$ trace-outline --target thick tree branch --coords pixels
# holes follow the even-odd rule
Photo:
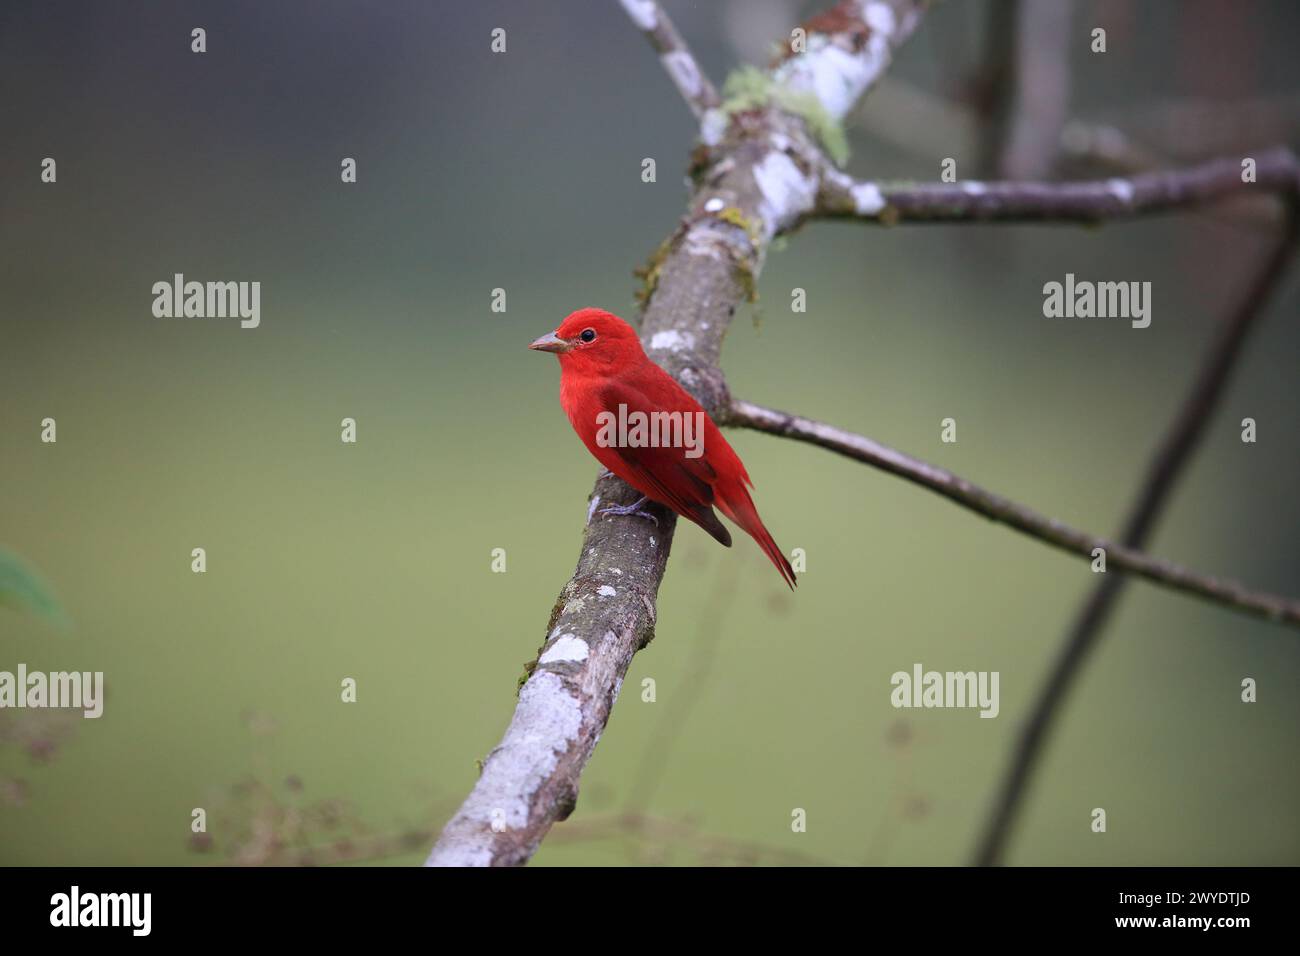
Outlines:
[[[843,218],[875,223],[982,221],[1021,222],[1094,222],[1193,206],[1258,192],[1295,194],[1300,188],[1300,166],[1290,149],[1279,147],[1256,153],[1256,182],[1243,182],[1242,157],[1222,158],[1182,169],[1152,172],[1100,181],[1050,183],[990,182],[888,184],[856,181],[832,169],[823,177],[815,215],[819,218]]]
[[[1130,572],[1156,583],[1252,614],[1300,627],[1300,602],[1280,596],[1252,591],[1237,583],[1205,575],[1149,555],[1127,541],[1120,543],[1081,531],[978,486],[939,467],[921,461],[867,438],[806,417],[776,411],[741,400],[733,400],[726,423],[814,444],[878,468],[922,486],[992,520],[997,521],[1057,548],[1092,560],[1094,548],[1105,548],[1107,569]]]
[[[637,517],[593,516],[599,504],[630,503],[637,495],[615,478],[603,478],[593,490],[579,563],[552,610],[543,648],[521,691],[514,717],[500,745],[489,754],[474,790],[445,828],[427,860],[429,865],[515,865],[527,862],[555,821],[566,818],[576,802],[580,776],[604,727],[633,655],[653,637],[656,599],[672,539],[676,517],[657,505],[658,525]],[[773,236],[798,224],[812,208],[827,161],[800,118],[771,106],[729,117],[705,136],[687,216],[654,256],[647,270],[646,304],[640,331],[650,356],[677,378],[715,417],[723,417],[730,400],[718,364],[723,336],[738,305],[749,298]],[[830,117],[839,120],[884,71],[895,47],[909,36],[920,18],[924,0],[843,0],[819,29],[810,24],[808,51],[773,68],[773,79],[813,94]]]
[[[708,110],[717,106],[719,99],[717,92],[665,12],[656,0],[619,0],[623,7],[636,26],[640,29],[659,55],[661,63],[687,104],[698,120]]]
[[[1288,202],[1284,231],[1235,310],[1225,319],[1209,347],[1195,381],[1151,461],[1119,536],[1126,546],[1140,549],[1151,534],[1175,483],[1194,452],[1219,401],[1246,338],[1286,270],[1296,246],[1300,204],[1294,197]],[[977,865],[993,865],[1001,862],[1016,814],[1022,805],[1028,784],[1052,725],[1088,655],[1097,644],[1108,617],[1125,586],[1125,578],[1105,576],[1080,608],[1063,642],[1049,678],[1039,692],[1029,719],[1024,723],[1010,765],[1000,787],[990,820],[974,858]]]

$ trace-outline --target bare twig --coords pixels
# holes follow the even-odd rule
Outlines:
[[[698,120],[705,112],[719,104],[719,98],[715,88],[704,72],[667,15],[656,0],[619,0],[623,7],[636,26],[641,30],[659,55],[661,64]]]
[[[1148,555],[1130,544],[1113,541],[1076,529],[983,488],[944,469],[915,459],[863,436],[807,418],[765,408],[746,401],[734,400],[726,423],[815,444],[909,480],[981,514],[1064,551],[1091,559],[1095,548],[1104,548],[1108,568],[1130,572],[1153,582],[1268,619],[1300,627],[1300,602],[1279,596],[1252,591],[1235,582],[1208,576]]]
[[[1297,204],[1293,197],[1288,207],[1284,231],[1235,310],[1226,318],[1209,347],[1195,381],[1152,460],[1120,534],[1121,539],[1128,547],[1141,548],[1155,525],[1175,483],[1198,444],[1222,394],[1245,339],[1285,271],[1297,240]],[[1124,577],[1106,575],[1082,605],[1063,642],[1049,678],[1039,692],[1029,718],[1023,726],[1012,759],[997,796],[992,816],[974,858],[978,865],[993,865],[1001,862],[1013,822],[1048,733],[1090,651],[1096,646],[1108,617],[1127,582]]]
[[[429,865],[517,865],[527,862],[555,821],[565,819],[575,806],[580,776],[605,725],[633,655],[653,638],[656,599],[675,527],[675,515],[656,505],[657,525],[638,517],[592,517],[598,503],[630,503],[637,495],[615,478],[603,478],[594,489],[579,563],[552,610],[543,648],[520,692],[514,717],[500,745],[488,755],[472,792],[441,834],[428,859]],[[812,207],[827,160],[801,118],[772,105],[731,120],[704,143],[689,214],[661,248],[647,273],[646,306],[639,331],[650,355],[717,417],[722,417],[730,401],[718,364],[723,337],[737,306],[748,298],[772,238],[802,221]],[[896,46],[908,38],[919,20],[925,0],[843,0],[809,43],[808,52],[773,67],[773,80],[815,95],[826,114],[838,121],[882,74]]]
[[[1094,175],[1100,170],[1131,174],[1173,164],[1166,156],[1117,126],[1110,124],[1072,120],[1062,128],[1056,167],[1064,171],[1082,170]]]
[[[832,170],[823,177],[816,213],[817,218],[843,218],[876,223],[979,221],[1022,222],[1094,222],[1193,206],[1257,192],[1296,193],[1300,186],[1300,166],[1291,150],[1280,146],[1256,154],[1256,182],[1243,182],[1243,157],[1217,159],[1190,167],[1098,181],[1056,183],[983,182],[890,184],[858,181]]]

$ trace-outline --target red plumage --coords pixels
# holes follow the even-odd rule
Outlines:
[[[645,496],[663,504],[703,528],[726,547],[731,545],[731,536],[714,511],[715,507],[754,538],[792,589],[796,583],[793,568],[761,521],[748,489],[754,487],[741,460],[697,401],[646,355],[634,330],[620,318],[603,310],[588,308],[571,313],[555,332],[537,339],[530,347],[556,353],[561,365],[561,403],[579,437],[601,464]],[[691,417],[689,422],[703,424],[699,457],[687,453],[697,446],[678,443],[653,447],[610,441],[612,420],[666,412]]]

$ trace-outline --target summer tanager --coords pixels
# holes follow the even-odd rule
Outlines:
[[[724,546],[731,547],[731,535],[715,513],[714,507],[752,536],[792,589],[796,585],[793,568],[760,519],[747,487],[754,487],[740,458],[696,400],[646,355],[635,331],[616,315],[591,307],[571,313],[556,330],[533,341],[529,348],[555,353],[561,365],[561,403],[574,429],[597,461],[644,496],[632,505],[603,509],[602,514],[654,516],[638,509],[649,497],[703,528]]]

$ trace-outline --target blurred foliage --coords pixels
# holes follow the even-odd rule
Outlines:
[[[36,572],[23,562],[17,555],[0,548],[0,606],[30,611],[54,623],[61,624],[66,623],[66,618],[51,589]]]

